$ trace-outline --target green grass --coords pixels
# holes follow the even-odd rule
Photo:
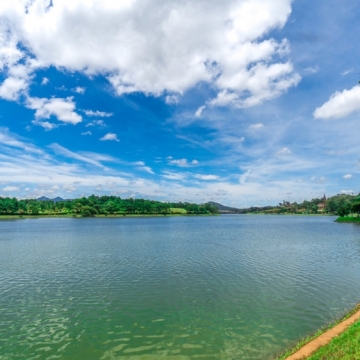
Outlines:
[[[187,214],[187,211],[185,209],[181,208],[170,208],[171,213],[176,214]]]
[[[349,318],[354,314],[360,309],[360,304],[357,305],[357,306],[348,312],[343,316],[335,321],[321,328],[313,334],[306,337],[302,339],[294,346],[290,348],[275,359],[277,360],[284,360],[288,357],[293,354],[305,345],[318,337],[341,322]],[[356,360],[360,359],[360,357],[356,358],[347,358],[350,359],[356,359]],[[318,359],[329,359],[327,358],[315,358]],[[342,359],[341,357],[336,359]],[[335,359],[336,358],[331,358],[331,359]],[[319,351],[321,350],[320,348]]]
[[[340,218],[336,219],[336,222],[341,222],[360,223],[360,217],[338,217]]]
[[[345,360],[356,360],[360,359],[360,320],[354,324],[350,326],[347,330],[337,337],[336,337],[328,344],[318,350],[312,355],[307,360],[336,360],[340,359]]]

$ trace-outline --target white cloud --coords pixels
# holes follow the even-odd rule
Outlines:
[[[355,69],[352,68],[348,69],[342,72],[341,75],[343,76],[348,75],[348,74],[353,72],[354,70]]]
[[[50,8],[45,0],[7,0],[0,3],[0,16],[2,20],[0,32],[8,35],[0,41],[6,50],[0,58],[0,69],[2,64],[14,65],[22,58],[30,56],[20,49],[20,43],[41,64],[94,75],[101,74],[107,77],[119,95],[132,92],[142,92],[158,96],[166,92],[180,95],[200,82],[211,83],[218,92],[217,98],[208,103],[212,105],[246,107],[255,105],[278,96],[299,82],[300,76],[294,73],[292,65],[286,57],[289,52],[289,43],[285,40],[280,42],[265,38],[271,30],[284,26],[291,12],[291,0],[225,0],[221,2],[216,0],[200,1],[170,1],[154,0],[145,2],[138,0],[112,1],[65,0],[54,2]]]
[[[346,194],[351,195],[355,192],[352,190],[341,190],[340,193],[342,194]]]
[[[113,113],[104,112],[100,111],[84,110],[84,112],[87,116],[92,117],[109,117],[113,116]]]
[[[72,90],[75,91],[75,92],[80,94],[84,94],[86,90],[86,88],[82,87],[77,87],[74,89]]]
[[[320,69],[318,65],[317,65],[313,67],[308,67],[304,69],[304,72],[309,74],[313,74],[317,73]]]
[[[85,135],[92,135],[91,131],[85,131],[87,132],[83,132],[80,134],[84,136]]]
[[[119,142],[121,140],[118,140],[117,135],[113,133],[109,133],[105,135],[101,138],[99,139],[102,141],[115,141]]]
[[[14,192],[19,191],[19,187],[11,186],[7,186],[1,190],[5,191],[3,192]]]
[[[219,176],[215,175],[206,175],[196,174],[193,176],[197,179],[207,181],[213,181],[219,179]]]
[[[35,125],[40,126],[47,130],[51,130],[58,127],[58,125],[53,123],[51,123],[47,121],[41,121],[36,119],[32,121],[32,124]]]
[[[324,177],[320,177],[317,181],[318,184],[322,184],[326,182],[328,180]]]
[[[248,170],[243,174],[240,176],[239,181],[240,184],[243,185],[245,184],[247,180],[250,176],[252,172],[252,170],[250,169]]]
[[[4,24],[0,24],[0,70],[6,78],[0,86],[0,97],[6,100],[15,101],[19,100],[20,96],[22,95],[26,97],[30,83],[34,75],[33,76],[34,71],[42,66],[41,62],[29,57],[24,59],[24,53],[20,52],[21,56],[17,59],[22,62],[12,63],[6,62],[1,65],[1,52],[5,49],[1,49],[1,38],[3,38],[5,34],[1,31],[5,31],[2,28]],[[1,6],[0,8],[0,21],[1,19]],[[4,65],[8,67],[4,69]]]
[[[66,157],[84,162],[100,167],[105,167],[99,162],[102,161],[114,161],[114,158],[104,155],[92,153],[85,153],[87,152],[80,153],[76,153],[69,150],[55,143],[48,146],[55,152],[55,153]]]
[[[49,83],[49,79],[45,77],[43,77],[41,84],[42,85],[47,85]]]
[[[17,100],[19,97],[21,91],[27,88],[28,85],[26,80],[21,78],[12,77],[8,77],[0,86],[0,97],[6,100]]]
[[[151,167],[145,165],[145,163],[141,161],[136,162],[134,164],[138,166],[136,168],[141,171],[148,172],[146,173],[154,174],[153,169],[152,171]]]
[[[197,165],[199,162],[195,159],[190,162],[186,159],[185,158],[181,159],[173,159],[172,157],[168,157],[168,163],[171,165],[175,165],[181,167],[188,167],[192,165]]]
[[[275,154],[278,156],[283,156],[290,155],[292,152],[286,147],[282,149]]]
[[[165,98],[165,100],[166,104],[170,105],[174,105],[179,103],[179,96],[177,95],[167,95]]]
[[[75,183],[67,183],[69,184],[65,184],[64,183],[63,188],[67,193],[75,192],[77,189],[75,185]]]
[[[116,182],[112,181],[107,181],[106,184],[107,187],[111,189],[117,188],[116,187],[118,184]]]
[[[342,177],[347,180],[353,178],[353,175],[351,174],[347,174]]]
[[[186,179],[186,175],[184,174],[172,172],[166,171],[165,170],[161,176],[167,179],[172,180],[181,181]]]
[[[321,119],[342,118],[347,116],[356,111],[360,111],[360,87],[358,85],[349,90],[345,90],[341,92],[336,92],[331,96],[329,100],[320,107],[315,110],[314,114],[314,118]]]
[[[258,130],[265,127],[264,126],[262,123],[256,123],[258,124],[253,124],[249,126],[249,129],[252,130]]]
[[[100,127],[107,127],[107,126],[104,122],[103,120],[94,120],[90,122],[85,125],[87,127],[99,126]]]
[[[207,106],[200,106],[195,113],[195,117],[200,117],[203,111],[206,107]]]
[[[53,98],[49,99],[43,98],[27,98],[27,107],[31,109],[36,110],[35,115],[36,120],[48,119],[52,116],[56,116],[58,120],[66,123],[75,124],[82,122],[82,117],[75,112],[75,104],[72,97],[66,98]]]

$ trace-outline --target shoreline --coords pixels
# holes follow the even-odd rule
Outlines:
[[[69,218],[78,219],[93,218],[91,219],[98,218],[135,218],[144,217],[148,218],[153,217],[182,217],[203,216],[218,216],[221,214],[125,214],[127,215],[119,214],[112,214],[106,215],[102,214],[94,216],[85,216],[73,214],[39,214],[35,215],[27,214],[25,215],[0,215],[0,220],[23,219],[51,218]]]
[[[274,359],[277,360],[299,360],[308,358],[318,350],[327,345],[336,337],[343,333],[352,325],[360,321],[360,303],[353,308],[338,319],[323,327],[313,334],[306,337],[301,340],[295,345],[287,350]]]
[[[342,223],[360,223],[360,217],[338,217],[335,221],[335,222]]]

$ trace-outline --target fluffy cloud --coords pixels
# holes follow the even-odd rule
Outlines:
[[[166,104],[170,105],[174,105],[179,103],[179,96],[177,95],[167,95],[165,98],[165,100]]]
[[[200,117],[203,111],[206,107],[207,106],[200,106],[195,113],[196,118],[197,117]]]
[[[92,117],[109,117],[113,116],[113,113],[109,113],[100,111],[84,110],[84,112],[87,116]]]
[[[292,152],[286,147],[282,149],[275,154],[278,156],[283,156],[290,155]]]
[[[181,167],[188,167],[196,165],[199,163],[196,159],[192,160],[191,162],[184,158],[182,159],[173,159],[172,157],[168,157],[167,159],[169,164],[171,165],[175,165]]]
[[[103,120],[94,120],[86,124],[86,127],[91,127],[96,126],[103,127],[107,127],[107,126],[104,122]]]
[[[43,127],[46,130],[51,130],[58,127],[58,125],[53,123],[51,123],[47,121],[40,121],[36,119],[32,121],[32,124],[35,125]]]
[[[249,129],[252,130],[258,130],[264,127],[265,126],[261,123],[256,123],[258,124],[253,124],[249,126]]]
[[[80,94],[84,94],[86,90],[86,88],[82,87],[77,87],[73,89],[73,91]]]
[[[75,192],[77,189],[75,185],[77,184],[74,183],[67,183],[69,184],[64,184],[63,189],[64,191],[68,193]]]
[[[75,112],[75,104],[72,99],[72,97],[64,98],[53,98],[49,99],[43,98],[28,98],[27,103],[28,108],[36,110],[35,115],[36,120],[48,119],[52,116],[56,116],[58,120],[66,123],[75,124],[82,122],[82,117]]]
[[[5,191],[3,192],[14,192],[19,190],[19,187],[11,186],[7,186],[1,190]]]
[[[342,92],[336,92],[331,96],[329,100],[320,107],[315,110],[314,114],[314,118],[321,119],[342,118],[347,116],[356,111],[360,111],[360,86],[356,86],[349,90],[345,90]]]
[[[158,96],[164,93],[180,94],[201,82],[211,83],[219,94],[208,104],[218,106],[231,105],[242,107],[252,106],[279,95],[298,83],[300,79],[287,58],[290,46],[286,40],[280,42],[265,37],[272,30],[284,26],[291,12],[291,0],[249,0],[167,1],[156,0],[148,1],[132,0],[114,1],[63,0],[50,3],[46,0],[3,0],[0,5],[0,47],[4,49],[0,55],[0,69],[7,65],[13,66],[23,58],[33,58],[46,67],[53,66],[92,75],[99,74],[106,76],[119,95],[138,91]],[[13,81],[14,91],[22,85]]]
[[[342,177],[347,180],[353,178],[353,175],[351,174],[347,174]]]
[[[114,141],[118,142],[121,140],[118,140],[117,135],[113,133],[108,133],[101,138],[99,139],[102,141]]]
[[[209,181],[213,181],[219,179],[219,176],[215,175],[203,175],[198,174],[194,175],[195,178],[200,180]]]
[[[21,91],[27,88],[27,83],[25,79],[12,77],[9,77],[1,84],[0,89],[0,98],[2,98],[6,100],[17,100],[19,97]]]
[[[318,65],[317,65],[313,67],[308,67],[304,69],[304,72],[309,74],[313,74],[317,73],[320,69]]]
[[[162,175],[163,178],[171,180],[181,181],[186,179],[186,175],[184,174],[172,172],[166,171],[164,171]]]

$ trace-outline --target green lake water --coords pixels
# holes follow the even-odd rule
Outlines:
[[[162,359],[180,360],[191,359],[270,359],[299,339],[338,317],[360,301],[360,225],[334,223],[333,217],[227,215],[214,217],[178,217],[95,219],[29,219],[0,221],[0,360],[37,359],[128,359],[139,360]]]

